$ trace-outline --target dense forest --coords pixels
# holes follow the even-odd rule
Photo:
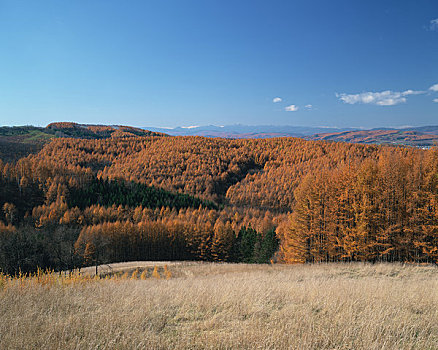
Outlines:
[[[98,263],[132,260],[197,260],[266,263],[270,262],[385,261],[438,262],[438,150],[314,141],[290,138],[233,140],[196,137],[169,137],[157,134],[149,136],[136,135],[134,131],[113,137],[118,130],[112,129],[112,137],[77,138],[59,137],[47,142],[40,150],[14,161],[7,157],[0,161],[0,269],[6,272],[30,271],[38,267],[63,270]]]

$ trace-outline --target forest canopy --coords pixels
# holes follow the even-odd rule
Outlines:
[[[39,151],[15,161],[0,161],[0,269],[11,273],[43,267],[65,269],[96,263],[130,260],[179,260],[184,259],[222,261],[262,262],[279,261],[287,262],[356,261],[395,261],[438,262],[438,153],[436,149],[424,150],[412,148],[311,141],[294,138],[252,139],[240,140],[194,137],[138,136],[131,130],[131,136],[96,138],[54,138]],[[103,134],[108,131],[89,129]]]

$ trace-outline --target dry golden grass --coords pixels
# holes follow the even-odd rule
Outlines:
[[[291,266],[277,265],[273,266],[187,263],[167,263],[170,279],[164,277],[164,264],[157,268],[163,278],[152,278],[154,263],[125,265],[126,278],[100,279],[82,276],[84,283],[61,283],[57,277],[55,282],[44,284],[19,280],[4,282],[0,294],[0,348],[5,349],[438,349],[438,269],[431,266],[406,266],[395,264],[381,264],[375,265],[347,264]],[[120,274],[124,272],[123,265],[118,265]],[[134,270],[136,279],[131,279]]]

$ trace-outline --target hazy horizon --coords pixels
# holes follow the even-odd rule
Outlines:
[[[342,129],[356,129],[360,130],[383,129],[394,129],[417,128],[431,126],[438,126],[438,121],[434,123],[428,124],[404,125],[398,125],[380,126],[378,125],[370,127],[358,126],[346,126],[342,127],[337,125],[303,125],[281,124],[248,124],[238,123],[222,125],[213,124],[193,125],[160,126],[158,125],[135,125],[119,123],[83,123],[72,120],[55,120],[45,124],[2,124],[0,127],[22,127],[29,126],[45,128],[52,123],[57,123],[61,122],[72,123],[83,125],[99,125],[122,126],[128,126],[143,129],[167,129],[171,130],[180,128],[183,129],[190,129],[210,127],[223,128],[236,127],[240,126],[245,127],[271,127],[278,128],[282,127],[297,128],[313,128]]]

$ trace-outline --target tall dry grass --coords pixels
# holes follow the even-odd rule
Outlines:
[[[365,265],[361,264],[335,265],[276,266],[181,263],[167,265],[172,277],[168,279],[148,277],[140,280],[141,272],[134,266],[129,266],[129,277],[134,271],[138,278],[96,279],[88,277],[86,283],[56,283],[45,285],[34,283],[26,287],[18,282],[0,290],[0,348],[5,349],[438,349],[438,269],[430,266],[407,266],[392,264]]]

